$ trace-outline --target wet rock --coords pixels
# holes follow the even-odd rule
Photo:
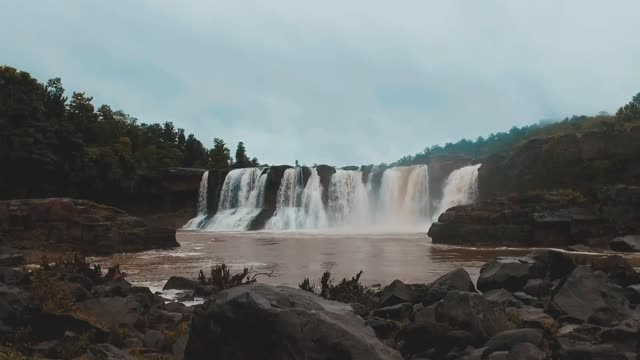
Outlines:
[[[505,257],[500,257],[482,266],[477,283],[479,290],[483,292],[502,288],[511,291],[520,291],[526,283],[531,279],[543,276],[539,267],[533,259],[528,257],[511,258]]]
[[[144,312],[143,306],[139,303],[135,297],[131,296],[126,298],[120,297],[112,297],[92,299],[78,303],[76,306],[79,311],[90,316],[103,324],[108,329],[116,328],[120,325],[124,325],[133,326],[140,318]]]
[[[14,269],[9,267],[0,267],[0,282],[9,285],[13,285],[24,284],[29,281],[29,274],[23,271]]]
[[[168,281],[164,284],[163,290],[193,290],[199,285],[197,281],[183,277],[177,276],[171,276]]]
[[[86,360],[136,360],[135,358],[124,351],[119,349],[112,345],[108,344],[98,344],[96,345],[90,345],[87,352],[85,356]]]
[[[404,303],[395,305],[378,309],[371,314],[375,317],[383,319],[399,321],[409,319],[413,314],[413,305],[409,303]]]
[[[410,287],[405,284],[399,280],[394,280],[391,284],[385,287],[381,292],[379,296],[380,301],[379,302],[381,307],[386,307],[408,302],[410,302],[413,298],[413,293]]]
[[[542,360],[545,358],[545,354],[536,346],[533,344],[524,342],[514,345],[511,349],[509,353],[509,360]]]
[[[285,287],[274,287],[257,283],[228,289],[217,294],[194,312],[189,340],[185,352],[185,358],[190,359],[290,359],[331,359],[340,358],[357,360],[362,359],[401,359],[400,355],[380,342],[371,328],[365,326],[363,321],[353,313],[348,305],[325,300],[302,290]]]
[[[546,250],[539,250],[534,253],[532,257],[539,267],[543,269],[544,277],[547,281],[554,281],[558,279],[561,279],[567,276],[575,269],[576,265],[574,256],[565,252],[545,249]]]
[[[485,345],[488,349],[487,351],[490,352],[504,350],[509,350],[514,346],[521,343],[529,343],[537,346],[541,346],[544,338],[542,330],[534,329],[524,328],[522,329],[515,329],[502,332],[491,338]]]
[[[24,255],[20,254],[0,254],[0,266],[14,267],[17,266],[22,265],[25,261]]]
[[[587,321],[591,315],[600,309],[607,308],[611,309],[612,313],[621,314],[629,314],[628,301],[625,297],[623,289],[609,281],[605,273],[592,271],[589,267],[582,266],[578,266],[569,276],[552,298],[552,308],[562,314],[565,314],[582,321]]]
[[[94,286],[91,291],[95,297],[110,297],[117,296],[124,297],[128,295],[131,290],[131,283],[125,280],[119,280],[115,281],[110,281],[105,284]]]
[[[390,338],[399,330],[399,326],[397,322],[392,321],[378,318],[370,319],[365,321],[365,324],[373,329],[377,337],[382,339],[386,339]]]
[[[410,358],[412,355],[429,353],[437,358],[442,357],[454,349],[462,350],[472,343],[476,341],[471,333],[465,330],[453,329],[449,325],[441,323],[421,322],[423,323],[411,323],[401,330],[397,337],[398,342],[401,344],[401,351],[406,358]]]
[[[414,314],[414,318],[413,322],[417,324],[428,323],[432,323],[436,322],[436,305],[435,304],[415,310]]]
[[[520,308],[507,308],[507,314],[511,313],[515,314],[515,317],[519,323],[518,325],[523,326],[529,328],[544,329],[555,323],[555,320],[549,315],[545,313],[543,309],[539,308],[529,307],[524,307]]]
[[[615,251],[626,252],[640,252],[640,235],[626,235],[628,236],[614,238],[609,244],[610,249]]]
[[[591,264],[592,270],[599,270],[604,272],[608,275],[609,279],[620,286],[625,287],[640,282],[639,276],[632,266],[622,257],[618,255],[614,255],[612,256],[608,256],[604,258],[595,259]]]
[[[458,268],[438,278],[428,286],[426,293],[416,295],[415,301],[428,305],[432,304],[443,299],[449,291],[454,290],[473,292],[475,293],[476,289],[467,271],[461,268]]]
[[[526,305],[537,307],[543,307],[543,303],[537,298],[527,294],[523,292],[517,292],[513,293],[514,298]]]
[[[8,326],[18,326],[24,324],[21,324],[23,317],[31,311],[32,305],[34,300],[32,295],[26,291],[20,288],[3,284],[0,284],[0,324],[3,323]],[[0,335],[2,332],[0,329]]]
[[[524,305],[521,301],[515,298],[512,293],[504,289],[494,289],[483,293],[483,297],[487,300],[493,304],[497,305],[504,308],[509,307],[520,307]]]
[[[436,309],[436,319],[440,322],[444,322],[455,328],[462,329],[471,332],[476,340],[481,343],[503,331],[513,328],[513,324],[508,321],[506,316],[502,310],[496,308],[488,301],[478,294],[458,291],[450,291],[443,301],[437,304]]]
[[[640,284],[634,284],[636,285],[631,285],[626,288],[625,290],[625,294],[629,301],[633,304],[640,304]]]
[[[163,333],[157,330],[150,330],[145,333],[143,340],[144,345],[148,348],[153,350],[160,351],[166,346],[166,341],[165,337]]]
[[[545,296],[550,294],[551,288],[551,284],[543,279],[530,279],[525,285],[522,290],[525,293],[531,296],[536,297],[540,297]]]

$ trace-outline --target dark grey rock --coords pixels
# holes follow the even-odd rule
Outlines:
[[[520,307],[524,305],[521,301],[515,298],[512,293],[504,289],[494,289],[483,293],[483,297],[490,302],[501,307]]]
[[[628,307],[629,303],[624,294],[624,289],[609,281],[606,274],[598,271],[594,272],[588,267],[582,266],[578,266],[569,276],[552,298],[551,303],[552,308],[561,314],[565,314],[582,321],[587,321],[591,315],[601,308],[610,308],[612,313],[624,314],[631,315]]]
[[[394,320],[399,321],[409,319],[413,314],[413,305],[409,303],[403,303],[375,310],[372,314],[375,318],[376,317],[389,320]]]
[[[536,346],[541,346],[544,338],[543,332],[539,329],[524,328],[520,329],[509,330],[498,334],[490,339],[485,345],[488,349],[488,351],[510,350],[514,346],[521,343],[530,343]]]
[[[133,326],[140,318],[144,312],[144,308],[133,295],[125,298],[116,296],[112,297],[92,299],[81,302],[75,306],[83,313],[91,316],[104,325],[108,329],[116,328],[121,325]]]
[[[623,252],[640,252],[640,235],[627,235],[627,236],[615,238],[611,241],[609,245],[611,250]]]
[[[189,339],[185,351],[185,358],[193,360],[214,358],[219,359],[350,359],[354,360],[365,359],[401,359],[400,354],[383,344],[376,338],[373,330],[365,325],[363,320],[353,313],[349,305],[325,300],[303,290],[286,287],[274,287],[263,284],[256,283],[223,290],[194,311]]]
[[[193,290],[199,285],[197,281],[183,277],[177,276],[171,276],[165,284],[162,290]]]
[[[538,298],[544,296],[549,295],[551,290],[551,284],[543,279],[530,279],[525,285],[522,290],[525,293],[531,296]]]
[[[417,294],[415,301],[428,305],[435,303],[443,299],[449,291],[454,290],[472,292],[476,293],[476,289],[467,271],[462,268],[458,268],[438,278],[428,286],[426,293],[422,294]]]
[[[479,342],[483,342],[501,332],[513,328],[513,324],[509,322],[503,310],[495,308],[491,303],[478,294],[466,292],[452,291],[436,306],[436,318],[438,322],[444,322],[455,328],[462,329],[471,332]]]
[[[625,294],[628,300],[633,304],[640,304],[640,284],[634,284],[636,285],[631,285],[625,288]]]
[[[135,360],[135,358],[124,351],[119,349],[112,345],[108,344],[98,344],[96,345],[90,345],[87,352],[85,356],[87,360]]]
[[[536,346],[533,344],[524,342],[514,345],[509,352],[509,360],[542,360],[545,358],[545,354]]]
[[[543,276],[540,266],[530,257],[518,257],[514,258],[508,257],[500,257],[483,265],[480,271],[477,283],[477,287],[480,291],[485,292],[490,290],[502,288],[513,292],[521,290],[527,282],[531,279]]]
[[[381,292],[379,296],[380,302],[380,307],[386,307],[396,305],[401,303],[412,302],[413,297],[413,293],[410,287],[405,284],[399,280],[394,280],[391,284],[385,287]]]
[[[148,348],[158,351],[162,350],[166,345],[166,339],[163,333],[157,330],[148,330],[145,334],[143,340],[144,345]]]
[[[377,337],[383,339],[391,338],[399,329],[399,326],[397,322],[392,321],[384,319],[375,318],[371,319],[365,320],[365,324],[373,329]]]
[[[24,255],[20,254],[0,254],[0,266],[14,267],[17,266],[24,264],[25,260]]]

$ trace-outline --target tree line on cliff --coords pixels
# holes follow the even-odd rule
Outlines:
[[[210,150],[192,134],[185,134],[184,129],[176,128],[172,122],[158,123],[141,123],[134,117],[121,110],[114,110],[108,105],[94,106],[92,97],[82,92],[74,92],[68,97],[59,77],[49,80],[44,84],[39,82],[28,73],[6,66],[0,66],[0,163],[3,168],[0,172],[0,199],[51,196],[75,196],[93,199],[105,198],[113,194],[122,194],[131,190],[138,179],[159,169],[171,167],[238,168],[260,165],[257,158],[249,159],[244,143],[238,143],[234,161],[224,140],[215,137]]]
[[[500,132],[484,137],[480,136],[476,140],[464,139],[454,143],[447,143],[443,145],[436,145],[425,148],[425,150],[414,155],[407,155],[391,165],[396,166],[401,166],[425,163],[436,157],[445,156],[459,156],[480,159],[498,153],[507,154],[519,145],[533,138],[541,138],[572,133],[579,133],[594,130],[611,130],[638,124],[640,120],[640,93],[637,93],[630,102],[620,107],[614,116],[603,111],[594,116],[584,116],[586,115],[568,117],[561,121],[542,121],[538,123],[521,127],[513,127],[507,132]]]

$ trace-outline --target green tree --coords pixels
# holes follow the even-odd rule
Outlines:
[[[629,122],[637,120],[640,120],[640,92],[634,96],[630,102],[620,107],[616,114],[617,119],[625,122]]]
[[[250,167],[252,166],[251,161],[247,155],[246,150],[246,149],[243,142],[239,142],[236,149],[235,156],[235,161],[233,167],[236,168],[245,168]]]
[[[215,138],[213,148],[209,152],[209,160],[208,167],[215,169],[225,169],[230,167],[232,160],[230,155],[230,151],[223,140],[219,138]]]

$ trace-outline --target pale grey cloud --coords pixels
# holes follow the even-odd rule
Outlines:
[[[290,0],[227,2],[193,1],[178,5],[172,1],[120,1],[104,3],[71,0],[67,1],[6,2],[0,15],[0,60],[5,63],[29,71],[42,80],[59,75],[68,89],[88,91],[99,102],[122,108],[143,121],[172,121],[207,142],[218,136],[233,144],[244,140],[250,153],[269,163],[330,163],[338,165],[387,162],[437,143],[478,136],[547,118],[612,110],[640,90],[640,74],[637,70],[640,48],[636,43],[640,3],[632,0],[609,3],[598,1],[409,1],[397,2],[367,1],[308,3]]]

